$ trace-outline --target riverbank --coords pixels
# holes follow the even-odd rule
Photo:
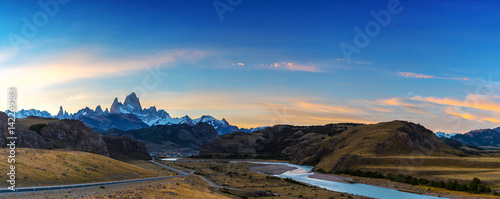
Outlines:
[[[251,167],[248,169],[252,172],[259,173],[269,175],[277,175],[282,174],[288,171],[291,171],[297,169],[297,168],[284,165],[264,165],[266,166],[261,166]]]

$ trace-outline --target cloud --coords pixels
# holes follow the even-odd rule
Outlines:
[[[443,77],[431,75],[424,74],[420,74],[409,72],[400,72],[396,75],[403,77],[414,78],[431,79],[437,79],[454,80],[472,80],[466,77]]]
[[[65,83],[76,80],[90,78],[121,76],[131,74],[135,71],[145,69],[149,67],[153,68],[157,66],[166,67],[172,67],[171,64],[180,60],[189,60],[198,59],[207,55],[207,53],[200,51],[180,50],[166,51],[150,55],[130,57],[132,56],[110,58],[105,56],[99,55],[92,50],[86,49],[84,50],[74,51],[30,59],[31,61],[12,66],[7,66],[0,75],[0,79],[20,87],[32,89],[38,89],[53,85]]]
[[[457,106],[477,109],[481,110],[488,111],[500,112],[500,103],[493,101],[498,97],[491,96],[470,94],[463,100],[459,100],[451,98],[424,97],[420,96],[415,96],[410,99],[414,100],[428,102],[442,105]]]
[[[305,65],[294,63],[288,62],[283,62],[281,63],[276,63],[272,64],[272,67],[286,70],[293,71],[314,72],[324,72],[315,66],[311,65]]]
[[[448,108],[449,109],[445,109],[445,112],[451,115],[457,116],[465,119],[472,120],[476,120],[479,118],[475,116],[468,113],[460,113],[455,111]]]
[[[371,64],[371,62],[369,61],[351,61],[351,63],[358,64]],[[338,58],[334,60],[341,62],[345,62],[347,61],[343,58]]]
[[[320,112],[335,113],[359,113],[364,112],[359,109],[351,107],[350,108],[346,107],[339,107],[327,105],[316,103],[312,103],[304,101],[300,101],[293,103],[298,107],[306,109]]]
[[[17,54],[17,50],[12,48],[2,48],[4,49],[0,49],[0,63],[3,63],[12,60]]]
[[[426,78],[424,79],[437,78],[434,76],[422,74],[418,74],[409,72],[401,72],[397,75],[404,77],[419,78]]]

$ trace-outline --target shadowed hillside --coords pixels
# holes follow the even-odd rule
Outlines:
[[[281,156],[289,159],[291,163],[310,165],[315,165],[315,169],[321,169],[328,172],[346,169],[356,166],[364,157],[381,156],[394,156],[398,155],[409,156],[454,156],[462,153],[448,145],[433,134],[433,132],[420,125],[403,121],[394,121],[368,125],[352,124],[331,124],[323,126],[299,127],[283,125],[279,125],[249,134],[237,132],[222,136],[203,146],[199,156],[206,157],[277,157]]]
[[[175,151],[194,152],[198,152],[201,146],[219,136],[213,126],[205,123],[199,123],[193,126],[185,124],[159,125],[148,128],[133,130],[123,131],[116,129],[111,129],[103,133],[104,135],[117,136],[124,136],[145,143],[146,146],[149,152]]]

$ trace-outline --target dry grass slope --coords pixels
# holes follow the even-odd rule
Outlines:
[[[18,187],[52,185],[95,182],[119,180],[150,177],[156,177],[164,174],[142,168],[103,156],[91,153],[76,151],[53,150],[20,148],[16,150],[16,175]],[[7,173],[10,165],[6,160],[0,162],[0,173]],[[0,156],[7,157],[9,150],[5,149],[0,149]],[[7,181],[1,181],[0,186],[7,187]]]
[[[29,117],[21,119],[18,119],[16,122],[16,128],[19,130],[29,130],[30,126],[36,124],[47,124],[54,121],[58,121],[60,119],[54,118],[47,118],[30,116]]]

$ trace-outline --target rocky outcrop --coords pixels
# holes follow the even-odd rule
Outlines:
[[[49,149],[64,149],[85,151],[111,157],[117,159],[150,159],[149,153],[143,143],[123,137],[104,136],[95,132],[81,121],[65,119],[64,120],[50,119],[30,116],[16,121],[16,147],[26,148]],[[4,113],[0,111],[0,145],[5,147],[9,140],[5,139],[8,137],[8,116]],[[35,124],[47,124],[36,131],[28,130],[29,126]]]
[[[12,136],[17,137],[15,141],[16,147],[35,148],[43,149],[46,148],[54,148],[53,144],[45,139],[40,135],[33,131],[25,130],[19,130],[16,125],[15,135]],[[8,116],[4,112],[0,112],[0,146],[6,146],[11,140],[6,139],[10,136],[8,133]]]
[[[76,120],[69,120],[65,119],[59,121],[51,122],[41,129],[41,136],[53,143],[55,148],[60,148],[81,150],[91,152],[102,155],[109,156],[106,145],[101,135],[98,134],[92,131],[92,129],[87,126],[80,121]]]
[[[103,139],[106,144],[109,155],[112,158],[120,160],[129,159],[142,159],[147,160],[151,159],[149,154],[144,143],[130,139],[130,138],[125,137],[103,136]]]
[[[19,130],[17,133],[17,138],[19,138],[15,141],[17,142],[17,147],[26,148],[47,149],[51,149],[55,148],[54,144],[44,138],[39,134],[33,131],[25,130]]]

